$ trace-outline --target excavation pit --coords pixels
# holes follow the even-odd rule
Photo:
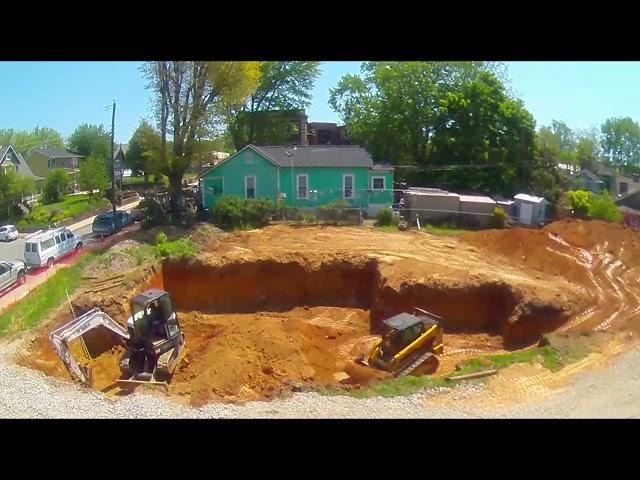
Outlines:
[[[579,333],[640,327],[640,308],[634,258],[640,253],[638,233],[599,222],[559,222],[541,230],[488,231],[465,234],[459,238],[439,237],[418,232],[381,233],[365,229],[313,227],[296,229],[280,226],[236,234],[206,250],[190,262],[167,261],[151,270],[140,267],[135,280],[121,287],[96,294],[76,294],[73,299],[76,315],[98,306],[123,326],[129,313],[128,299],[146,288],[155,287],[168,291],[174,300],[186,339],[185,355],[170,384],[169,394],[186,397],[196,406],[214,400],[237,402],[272,399],[311,386],[359,386],[388,377],[385,373],[352,364],[356,355],[366,352],[378,334],[384,318],[421,307],[442,317],[445,350],[437,375],[449,373],[459,361],[474,356],[500,353],[535,345],[546,332]],[[39,328],[21,363],[61,378],[70,378],[48,341],[48,332],[72,318],[63,306],[51,321]],[[119,376],[117,359],[122,352],[117,347],[93,359],[96,389],[117,393],[113,385]]]

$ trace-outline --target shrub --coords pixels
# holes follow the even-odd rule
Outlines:
[[[156,236],[155,255],[157,257],[175,257],[181,259],[192,258],[197,252],[197,246],[192,242],[190,238],[181,238],[174,241],[169,241],[167,236],[163,231]]]
[[[61,169],[56,169],[49,173],[46,178],[43,190],[43,199],[46,204],[58,202],[68,190],[70,183],[70,178],[68,174],[65,170],[60,168]]]
[[[590,207],[591,201],[591,193],[587,191],[583,190],[575,190],[567,192],[566,198],[568,206],[572,211],[574,215],[583,218],[587,216]]]
[[[601,194],[591,196],[591,202],[588,209],[589,217],[604,220],[610,222],[619,223],[623,217],[617,206],[607,191],[606,190]]]
[[[149,198],[146,198],[139,203],[138,208],[143,214],[142,224],[146,228],[157,225],[161,225],[167,223],[167,218],[165,213],[160,204],[154,200]]]
[[[343,221],[347,219],[348,213],[347,209],[350,205],[346,201],[341,199],[325,205],[318,207],[318,214],[320,219],[326,221],[334,221],[332,222]]]
[[[495,207],[493,213],[493,224],[495,228],[506,228],[508,225],[509,219],[507,214],[505,210],[500,207]]]
[[[304,214],[303,217],[303,221],[306,223],[315,223],[318,221],[315,215],[311,214]]]
[[[384,208],[379,210],[377,214],[377,224],[380,226],[388,226],[397,225],[399,221],[398,215],[397,217],[391,208]]]
[[[222,196],[216,202],[213,208],[212,212],[214,219],[214,223],[225,229],[248,228],[257,228],[266,225],[270,219],[275,215],[278,209],[276,204],[273,200],[265,198],[255,199],[247,199],[235,196]]]

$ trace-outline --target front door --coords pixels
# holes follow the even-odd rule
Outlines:
[[[204,203],[205,207],[211,207],[216,201],[220,196],[224,194],[224,182],[222,177],[215,177],[204,180]]]
[[[533,207],[531,204],[527,203],[521,203],[520,210],[520,220],[522,223],[530,225],[532,223]]]

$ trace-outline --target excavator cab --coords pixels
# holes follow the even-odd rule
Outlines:
[[[164,384],[173,373],[183,350],[185,342],[171,298],[167,292],[157,289],[151,289],[134,297],[131,301],[131,316],[126,324],[129,335],[127,342],[127,351],[123,356],[120,362],[120,369],[126,378],[118,381],[118,385],[122,387],[133,387],[142,383],[160,383]]]
[[[401,313],[382,321],[387,328],[387,333],[374,346],[367,358],[360,356],[355,362],[393,373],[395,377],[413,374],[434,373],[440,363],[435,355],[443,353],[442,332],[440,324],[441,318],[417,307],[414,314]]]

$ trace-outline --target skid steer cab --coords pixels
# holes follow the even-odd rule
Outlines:
[[[128,338],[126,342],[127,351],[120,360],[120,369],[123,374],[123,379],[118,380],[118,385],[123,388],[132,388],[141,384],[152,384],[157,383],[166,384],[174,372],[185,346],[185,341],[172,300],[167,292],[157,289],[151,289],[134,297],[131,301],[131,315],[127,322]]]
[[[441,320],[438,316],[416,307],[414,314],[402,313],[394,316],[383,321],[388,331],[381,339],[377,340],[368,356],[362,355],[356,359],[357,363],[392,373],[396,378],[410,374],[415,375],[429,374],[435,372],[440,363],[435,354],[442,354],[443,350]]]

